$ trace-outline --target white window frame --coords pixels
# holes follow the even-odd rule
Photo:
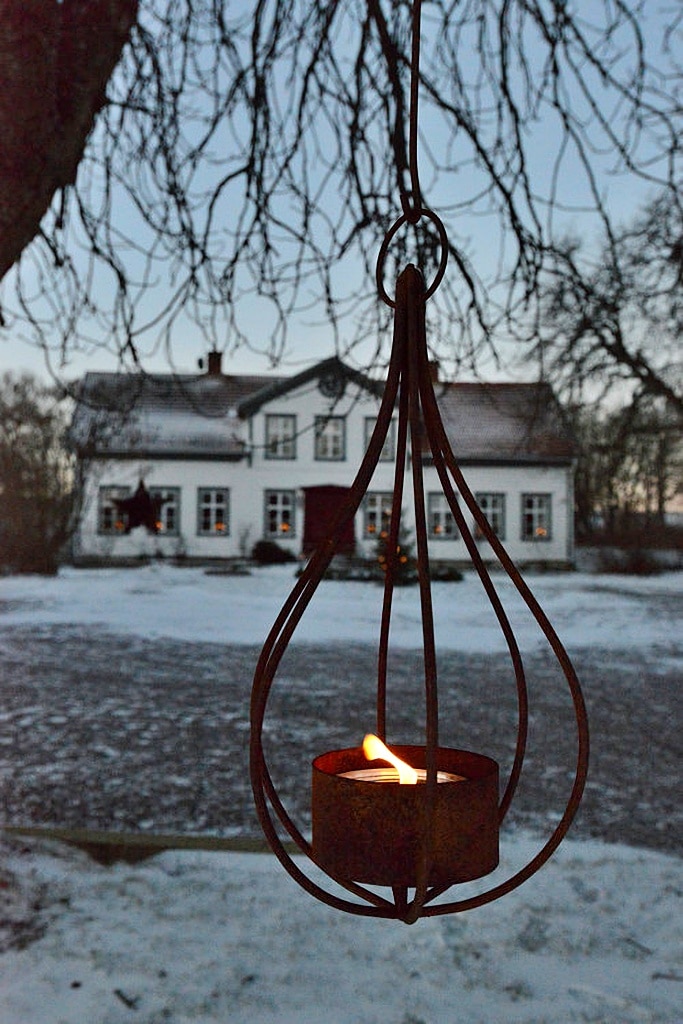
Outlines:
[[[264,457],[268,460],[291,460],[296,459],[296,414],[265,414],[265,440]]]
[[[367,537],[378,538],[389,528],[393,498],[392,492],[367,492],[363,505],[363,535]]]
[[[284,539],[296,537],[296,492],[292,490],[283,490],[269,489],[264,492],[264,536],[269,539]]]
[[[528,543],[546,543],[552,540],[552,494],[544,492],[529,492],[521,494],[521,541]]]
[[[175,486],[167,487],[156,485],[148,488],[149,494],[151,498],[159,497],[165,499],[158,512],[157,527],[157,536],[180,536],[180,511],[181,489]]]
[[[396,455],[396,419],[391,419],[389,426],[379,458],[378,462],[394,462]],[[377,422],[376,417],[365,417],[365,450],[367,450]]]
[[[315,437],[315,461],[342,461],[346,459],[346,420],[344,416],[316,416],[314,421]]]
[[[460,535],[455,518],[445,495],[441,492],[429,492],[427,496],[427,511],[428,533],[429,538],[435,540],[454,540],[459,539]]]
[[[483,513],[496,537],[501,540],[505,540],[506,518],[506,495],[502,492],[476,492],[475,499],[480,509]],[[483,533],[475,523],[475,536],[479,539],[483,538]]]
[[[199,487],[197,493],[197,535],[205,537],[226,537],[230,535],[230,489],[223,487]]]
[[[118,511],[114,503],[115,499],[122,500],[131,496],[131,487],[123,485],[101,485],[98,490],[97,523],[97,534],[104,536],[118,536],[124,534],[127,524],[127,517]]]

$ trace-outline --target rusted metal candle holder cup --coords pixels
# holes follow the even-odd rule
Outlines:
[[[416,887],[419,861],[426,849],[429,865],[428,885],[441,887],[472,880],[492,872],[498,864],[498,764],[486,756],[462,750],[443,748],[437,750],[437,770],[454,778],[437,782],[432,818],[425,824],[426,785],[350,778],[343,773],[362,772],[381,762],[368,762],[361,747],[330,751],[315,758],[312,768],[312,846],[314,858],[328,874],[367,884],[397,887]],[[392,752],[416,769],[425,769],[425,747],[392,745]],[[423,835],[428,826],[431,835]]]

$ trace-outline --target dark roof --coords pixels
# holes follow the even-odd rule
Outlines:
[[[73,446],[83,452],[90,448],[113,455],[154,455],[239,457],[245,449],[236,409],[245,397],[274,382],[274,378],[261,375],[227,375],[221,374],[171,375],[88,373],[81,383],[70,435]]]
[[[217,457],[238,458],[246,452],[240,421],[254,415],[264,404],[313,380],[325,380],[333,390],[351,382],[376,394],[381,393],[383,385],[348,367],[335,356],[290,377],[212,373],[197,375],[170,375],[87,373],[82,382],[70,434],[72,445],[83,454],[89,450],[116,456]]]
[[[116,411],[144,407],[150,409],[188,411],[207,417],[223,416],[234,411],[243,399],[268,385],[286,380],[262,375],[227,375],[223,374],[177,375],[171,374],[157,375],[140,373],[130,374],[90,372],[83,378],[78,399],[88,405]]]
[[[513,462],[524,461],[535,462],[570,461],[575,453],[575,444],[550,385],[543,383],[454,383],[436,385],[435,390],[443,422],[456,458],[463,462]]]
[[[291,377],[210,373],[198,375],[167,375],[88,373],[83,380],[70,434],[73,446],[84,455],[93,450],[113,456],[156,457],[241,458],[247,450],[241,421],[254,415],[263,405],[317,378],[333,387],[352,383],[379,396],[384,384],[352,369],[333,356]],[[436,383],[435,390],[444,425],[456,458],[464,463],[567,462],[575,455],[575,445],[549,384]]]

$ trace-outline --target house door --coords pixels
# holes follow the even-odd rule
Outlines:
[[[305,504],[303,547],[303,555],[308,555],[327,534],[333,518],[349,491],[348,487],[333,485],[324,485],[304,488]],[[340,554],[352,555],[355,550],[354,522],[352,518],[346,525],[337,547]]]

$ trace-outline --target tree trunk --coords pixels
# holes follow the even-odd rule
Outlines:
[[[72,183],[96,114],[105,101],[105,88],[137,16],[138,0],[4,0],[0,0],[0,159],[0,280],[17,260],[25,247],[34,237],[56,190]]]

